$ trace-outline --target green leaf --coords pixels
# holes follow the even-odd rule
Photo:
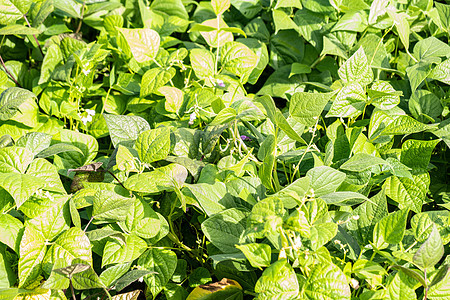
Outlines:
[[[308,171],[306,175],[310,178],[311,185],[309,186],[313,189],[315,197],[320,197],[322,196],[336,191],[336,190],[344,181],[347,176],[343,173],[332,168],[325,166],[319,166],[321,167],[316,167]]]
[[[169,281],[176,268],[177,262],[177,255],[172,251],[163,249],[153,248],[148,250],[138,259],[138,265],[144,269],[155,273],[149,274],[144,277],[144,280],[149,288],[150,291],[154,298],[160,293],[164,287]]]
[[[159,88],[163,86],[167,83],[174,77],[176,73],[175,69],[171,67],[167,70],[159,67],[153,68],[145,72],[142,78],[141,82],[140,97],[146,97],[152,94],[157,93]]]
[[[412,179],[405,177],[390,176],[385,182],[386,190],[386,194],[392,199],[398,203],[400,208],[409,208],[416,212],[416,213],[420,213],[423,204],[426,199],[426,195],[430,182],[430,178],[428,173],[420,173],[422,174],[412,175]]]
[[[223,21],[222,16],[219,16],[219,21],[217,21],[217,18],[207,20],[200,24],[206,26],[215,28],[216,30],[211,31],[209,28],[207,31],[200,31],[200,33],[210,47],[214,47],[215,48],[219,47],[223,47],[225,43],[233,41],[233,33],[220,30],[218,31],[217,29],[227,28],[229,26]]]
[[[151,163],[166,158],[170,150],[170,129],[167,127],[159,127],[159,128],[147,130],[139,134],[135,144],[135,147],[139,155],[140,160],[145,163]]]
[[[189,282],[189,286],[192,287],[196,287],[207,283],[211,281],[212,281],[212,279],[210,273],[207,268],[199,267],[195,269],[194,269],[190,275],[188,280]]]
[[[242,83],[246,83],[250,75],[257,64],[258,58],[255,53],[251,50],[245,45],[241,43],[237,42],[228,42],[220,49],[221,53],[220,57],[222,66],[227,70],[241,78]]]
[[[289,209],[293,208],[303,201],[302,200],[307,192],[309,192],[310,186],[310,176],[306,176],[295,180],[295,181],[278,192],[273,195],[277,197],[282,201],[284,206]]]
[[[210,51],[203,49],[195,48],[190,51],[190,57],[191,65],[194,71],[196,76],[201,79],[204,79],[215,75],[215,59],[213,55]]]
[[[330,109],[326,116],[327,117],[347,117],[354,118],[360,115],[363,111],[366,104],[367,97],[363,86],[358,82],[353,82],[347,84],[342,88],[340,90],[332,104]]]
[[[83,153],[83,154],[78,153],[73,151],[60,153],[57,157],[54,157],[54,162],[60,169],[74,169],[91,163],[93,159],[97,156],[98,148],[98,142],[93,136],[74,131],[64,129],[60,131],[60,141],[63,143],[71,144],[79,148]]]
[[[19,107],[23,104],[27,102],[33,102],[36,97],[33,93],[25,89],[17,87],[10,87],[2,92],[0,95],[0,120],[5,121],[11,119],[16,113],[20,111]],[[1,14],[0,19],[1,21]]]
[[[66,266],[73,264],[73,260],[77,258],[81,259],[89,264],[92,264],[92,260],[91,245],[89,240],[85,234],[81,229],[76,227],[73,227],[68,230],[62,233],[54,242],[47,252],[44,259],[43,266],[43,270],[49,275],[53,267],[53,265],[57,259],[63,258]]]
[[[101,273],[99,277],[103,284],[107,287],[111,287],[124,275],[128,272],[131,266],[131,263],[122,263],[124,264],[120,264],[114,265],[108,268]]]
[[[115,284],[115,286],[116,290],[120,291],[135,281],[149,274],[155,274],[157,273],[146,270],[133,269],[119,278]]]
[[[172,164],[159,168],[158,168],[151,172],[147,172],[131,176],[123,185],[129,190],[143,193],[157,193],[166,190],[173,190],[180,187],[184,182],[188,174],[186,168],[180,165],[176,164]]]
[[[435,147],[439,142],[439,140],[426,141],[414,140],[411,139],[406,141],[402,144],[401,156],[400,161],[407,166],[413,169],[427,169],[431,158],[431,155]]]
[[[19,280],[19,287],[23,287],[37,279],[41,272],[41,265],[45,255],[46,251],[46,245],[45,240],[41,233],[37,231],[34,228],[26,226],[22,239],[20,243],[19,262],[18,270]]]
[[[77,2],[74,0],[53,0],[53,4],[55,8],[56,11],[65,16],[66,16],[79,19],[81,16],[82,4]]]
[[[400,271],[411,278],[415,279],[421,283],[423,287],[427,286],[427,284],[423,275],[424,274],[419,271],[414,269],[412,269],[402,266],[398,265],[393,265],[392,268]]]
[[[387,11],[388,15],[391,17],[394,22],[395,28],[397,29],[398,35],[405,49],[409,49],[409,36],[411,32],[409,23],[408,19],[409,15],[407,13],[401,12],[402,13],[392,12],[388,10]]]
[[[348,160],[343,164],[340,167],[341,169],[356,172],[360,172],[370,168],[373,166],[378,165],[382,165],[386,164],[386,161],[378,157],[363,153],[357,153]]]
[[[31,219],[27,220],[27,226],[33,226],[37,231],[42,232],[45,239],[51,241],[64,231],[70,229],[70,218],[69,207],[65,204],[67,204],[68,196],[55,197],[51,204],[45,211]]]
[[[413,263],[423,270],[433,267],[438,263],[444,254],[444,248],[441,237],[437,228],[433,224],[433,228],[428,238],[416,252],[413,258]]]
[[[210,242],[224,253],[235,253],[240,251],[235,247],[238,243],[239,245],[240,237],[246,229],[246,220],[247,214],[243,211],[235,208],[231,208],[215,214],[204,221],[201,226],[202,230]]]
[[[24,226],[21,221],[8,214],[0,214],[0,226],[3,230],[3,232],[0,236],[0,242],[8,246],[13,250],[19,253],[20,249],[20,240],[22,236]]]
[[[95,195],[93,201],[93,205],[92,216],[97,223],[105,223],[119,221],[125,221],[131,204],[135,201],[131,198],[127,198],[120,195],[112,191],[106,190],[99,190]]]
[[[450,30],[450,22],[448,17],[450,16],[450,5],[442,4],[444,3],[437,3],[439,2],[435,3],[435,7],[437,11],[441,22],[444,28],[448,33]]]
[[[17,173],[24,173],[33,159],[33,154],[28,149],[20,147],[16,147],[7,147],[0,149],[0,172],[4,173],[8,173],[12,172]]]
[[[394,120],[388,124],[381,134],[384,135],[402,135],[414,133],[424,131],[431,128],[433,126],[424,124],[416,120],[409,116],[405,115],[401,115],[399,116],[395,116]]]
[[[281,30],[277,33],[272,35],[270,38],[270,42],[269,46],[270,52],[270,60],[269,65],[276,70],[281,69],[284,65],[286,68],[286,78],[289,78],[290,69],[289,65],[295,62],[302,62],[304,55],[304,51],[305,45],[303,39],[301,39],[301,35],[295,30],[291,29],[292,30]],[[280,82],[280,78],[276,78],[276,82]]]
[[[54,9],[53,2],[52,0],[46,0],[40,5],[38,13],[34,16],[32,24],[33,27],[37,27],[42,24],[49,14],[53,12]]]
[[[315,224],[310,228],[311,246],[312,250],[316,251],[327,243],[334,237],[335,237],[338,231],[338,225],[332,222],[326,222],[324,223],[319,223]]]
[[[45,190],[55,192],[62,194],[66,194],[66,191],[63,185],[57,169],[53,164],[46,160],[41,158],[36,158],[30,165],[26,173],[27,175],[31,175],[35,178],[41,180],[45,182],[42,188]]]
[[[32,27],[27,27],[23,25],[15,24],[11,25],[8,25],[0,29],[0,35],[39,35],[40,33],[41,32],[37,29]]]
[[[448,59],[434,67],[430,73],[429,72],[428,78],[435,79],[433,80],[438,80],[449,85],[450,85],[450,59]]]
[[[27,0],[3,0],[1,6],[2,4],[2,9],[0,12],[0,24],[4,25],[11,24],[23,17],[28,11],[33,1]]]
[[[294,22],[286,12],[282,10],[274,9],[272,12],[272,16],[274,21],[275,27],[275,33],[276,33],[280,30],[297,29],[297,25]]]
[[[4,294],[3,293],[2,289],[7,289],[12,286],[16,283],[16,276],[15,272],[12,271],[11,264],[9,261],[5,251],[6,247],[4,245],[0,244],[0,295]],[[3,299],[3,296],[0,296],[1,299]]]
[[[29,175],[25,174],[9,173],[0,173],[0,186],[4,188],[13,198],[18,209],[26,200],[31,197],[34,193],[45,185],[45,181],[34,176]]]
[[[321,32],[322,28],[321,24],[323,24],[324,20],[322,16],[313,12],[308,9],[303,8],[297,10],[294,16],[294,21],[298,26],[296,29],[300,35],[304,37],[306,41],[313,45],[315,49],[319,51],[323,48],[323,41],[324,39]]]
[[[17,140],[16,145],[17,146],[25,148],[29,150],[34,154],[32,155],[36,155],[43,150],[49,147],[51,143],[52,136],[49,134],[37,132],[30,132],[28,133]]]
[[[434,120],[438,121],[439,116],[443,113],[443,107],[440,100],[436,95],[429,91],[423,90],[417,90],[410,99],[408,103],[409,105],[409,109],[413,117],[421,121],[426,123],[430,120]]]
[[[269,267],[271,260],[271,247],[266,244],[250,243],[252,244],[238,245],[236,247],[243,252],[247,259],[253,267],[261,268],[262,267]]]
[[[255,236],[257,238],[262,238],[267,235],[274,234],[282,227],[282,217],[285,212],[282,201],[275,197],[269,197],[260,201],[253,206],[251,214],[248,217],[247,222],[248,234]]]
[[[81,272],[75,273],[72,277],[72,283],[74,288],[78,290],[92,289],[97,288],[104,288],[104,285],[91,266],[90,267],[91,262],[83,260],[82,258],[77,258],[72,260],[72,265],[82,264],[83,265],[89,265],[89,268]]]
[[[341,17],[333,28],[332,31],[338,31],[359,32],[363,32],[367,27],[367,14],[363,11],[353,11],[345,14]]]
[[[325,201],[328,205],[333,204],[331,205],[344,206],[351,206],[359,204],[362,202],[366,201],[370,201],[367,197],[359,193],[347,191],[338,191],[322,196],[321,195],[321,199]]]
[[[106,266],[106,265],[133,261],[141,255],[147,248],[147,243],[136,235],[132,233],[127,235],[125,240],[125,244],[120,242],[115,239],[110,238],[106,243],[103,250],[102,257],[102,267]]]
[[[294,270],[290,264],[288,263],[286,259],[281,259],[272,264],[270,267],[266,268],[261,276],[258,280],[255,286],[255,292],[259,294],[257,298],[266,299],[276,299],[283,300],[298,299],[299,287],[298,279]]]
[[[36,154],[36,157],[40,158],[44,158],[51,157],[51,156],[66,152],[77,152],[81,154],[85,154],[79,148],[71,144],[61,143],[56,144],[52,145]]]
[[[305,294],[308,299],[350,299],[351,292],[345,274],[337,266],[330,262],[323,262],[316,265],[311,271],[303,288],[303,294]]]
[[[134,233],[139,236],[143,238],[151,238],[157,235],[159,231],[161,226],[160,221],[158,216],[155,212],[147,202],[140,198],[136,198],[134,204],[129,210],[126,218],[124,222],[119,223],[119,225],[123,230],[127,232]]]
[[[131,29],[120,28],[119,31],[127,42],[133,56],[137,62],[141,63],[145,62],[150,61],[155,58],[159,50],[160,42],[160,38],[159,34],[155,31],[151,29],[147,28]]]
[[[450,272],[447,272],[444,278],[441,278],[441,280],[435,284],[430,286],[428,293],[428,299],[434,300],[445,299],[449,297],[450,295]],[[448,265],[447,265],[443,267],[448,267]]]
[[[211,4],[216,15],[220,15],[224,13],[230,6],[230,0],[212,0],[211,3]]]
[[[432,36],[427,38],[426,38],[419,41],[415,44],[413,52],[414,56],[419,60],[424,60],[430,57],[450,57],[450,46],[447,44]]]
[[[163,86],[158,89],[158,92],[164,95],[166,99],[165,103],[165,107],[166,111],[171,112],[178,114],[179,111],[182,105],[184,100],[184,96],[182,91],[179,89],[175,87]]]
[[[397,244],[401,242],[405,233],[407,217],[410,209],[403,209],[395,212],[391,213],[384,217],[375,225],[374,232],[374,240],[377,244],[381,237],[382,241],[391,244]]]
[[[138,137],[140,133],[150,129],[148,122],[144,119],[138,116],[113,115],[107,114],[103,114],[110,134],[111,140],[116,149],[120,143],[125,146],[132,146]]]
[[[199,205],[208,216],[211,216],[224,210],[225,208],[225,204],[229,201],[231,197],[228,193],[227,197],[227,190],[225,184],[221,182],[216,182],[213,184],[209,184],[203,183],[186,185],[186,189],[192,194],[197,201]]]
[[[358,82],[362,87],[366,86],[372,82],[374,78],[373,73],[369,65],[369,63],[362,47],[360,47],[338,70],[339,77],[346,83]]]
[[[408,299],[417,299],[417,297],[414,288],[415,282],[412,282],[406,274],[402,272],[397,272],[392,280],[387,287],[388,291],[389,299],[397,299],[399,300],[407,298]]]
[[[188,297],[188,291],[187,293],[186,289],[181,286],[174,283],[168,283],[164,289],[164,295],[166,296],[167,300],[181,300],[186,299],[187,295]]]
[[[326,105],[330,99],[332,95],[331,93],[318,93],[296,92],[292,97],[290,101],[289,107],[289,111],[290,115],[303,124],[307,126],[313,126],[317,121]]]
[[[375,224],[384,217],[388,215],[387,203],[385,194],[384,189],[374,196],[370,198],[370,201],[367,201],[355,208],[352,213],[352,217],[347,224],[348,229],[349,229],[354,237],[362,244],[368,244],[369,240],[372,240],[372,236],[374,231]]]
[[[408,76],[408,78],[410,82],[411,89],[413,93],[429,75],[431,71],[432,64],[435,63],[439,63],[441,59],[434,57],[429,57],[425,59],[418,62],[418,63],[406,68],[406,72]]]
[[[391,109],[397,106],[400,102],[400,96],[396,90],[387,82],[378,80],[372,84],[371,88],[368,92],[370,99],[370,103],[376,107],[380,109],[386,110]],[[374,91],[378,92],[378,95],[374,95]]]

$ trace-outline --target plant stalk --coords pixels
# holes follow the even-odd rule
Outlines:
[[[10,73],[5,64],[0,54],[0,60],[1,64],[5,71],[15,83],[18,87],[22,87],[21,86],[11,73]]]
[[[40,44],[35,34],[33,34],[34,39],[37,44],[40,51],[42,55],[43,58],[44,56],[44,54]],[[23,16],[29,28],[33,28],[32,27],[28,20],[26,16],[28,14],[24,14]]]

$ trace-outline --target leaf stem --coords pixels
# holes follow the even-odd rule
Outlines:
[[[73,286],[71,278],[69,280],[72,296],[73,300],[76,300],[75,292]]]
[[[126,189],[122,182],[110,171],[108,170],[105,171],[110,174],[124,189]]]
[[[312,69],[320,62],[325,58],[326,54],[324,54],[322,55],[313,62],[310,66],[311,70]]]
[[[5,64],[0,54],[0,60],[1,64],[5,71],[15,83],[18,87],[22,87],[21,86],[11,73],[10,73]]]
[[[310,149],[313,143],[313,141],[315,137],[318,125],[319,118],[317,118],[316,122],[313,129],[312,135],[310,141],[302,155],[297,165],[295,166],[294,171],[291,176],[291,182],[293,182],[296,173],[299,169],[301,163],[306,155],[306,154]]]
[[[259,295],[257,293],[249,292],[251,291],[244,290],[244,292],[243,290],[244,294],[246,294],[256,297]]]
[[[32,37],[33,35],[35,41],[37,44],[39,49],[42,56],[43,58],[44,56],[44,54],[40,44],[35,34],[32,34]],[[33,28],[32,27],[28,20],[26,16],[28,14],[24,14],[23,17],[25,20],[29,28]]]
[[[91,218],[86,226],[83,231],[86,232],[87,230],[87,229],[91,223],[93,221],[94,217],[91,217]]]
[[[422,300],[427,300],[428,292],[429,287],[427,281],[427,271],[425,267],[424,272],[424,279],[426,286],[424,288],[424,299]]]
[[[388,30],[386,30],[382,37],[381,36],[380,40],[377,45],[375,49],[374,53],[370,62],[369,67],[371,66],[374,60],[376,54],[379,48],[382,43],[384,38],[387,34],[388,33],[391,31],[394,26],[393,24]]]

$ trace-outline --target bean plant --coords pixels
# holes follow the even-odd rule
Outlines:
[[[450,173],[449,169],[450,125],[450,6],[447,0],[152,0],[0,0],[0,300],[129,300],[300,299],[313,300],[450,299]]]

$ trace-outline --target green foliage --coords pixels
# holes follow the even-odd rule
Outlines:
[[[71,0],[0,0],[0,289],[0,300],[43,299],[92,299],[137,300],[140,295],[154,300],[349,299],[446,299],[450,297],[450,196],[448,168],[450,140],[450,6],[441,1],[333,0],[227,0],[223,1],[147,0],[87,1]]]

